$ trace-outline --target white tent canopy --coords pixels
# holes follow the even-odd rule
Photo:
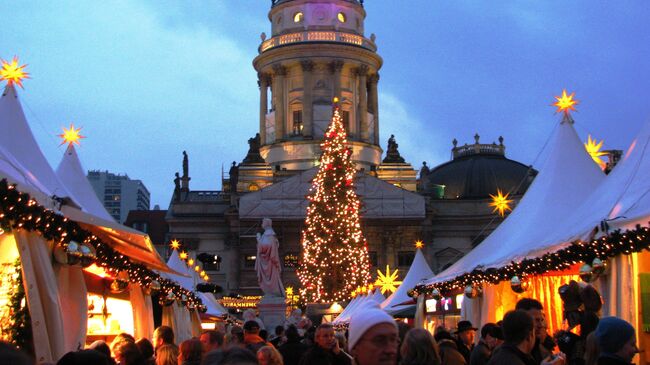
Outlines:
[[[312,181],[319,168],[312,168],[255,192],[244,195],[239,201],[239,212],[240,218],[273,218],[304,219],[309,201],[306,197],[312,185]],[[421,195],[405,190],[365,173],[358,173],[355,177],[356,192],[362,202],[362,208],[361,215],[365,218],[425,218],[425,200]]]
[[[573,127],[573,119],[566,113],[561,122],[556,128],[549,141],[546,162],[533,182],[515,209],[483,242],[454,264],[427,282],[429,284],[447,281],[478,268],[482,269],[503,267],[513,261],[519,261],[531,255],[549,251],[549,246],[554,243],[548,236],[570,217],[574,210],[586,201],[592,191],[604,180],[605,176],[588,154]]]
[[[379,288],[376,288],[374,292],[370,292],[366,295],[360,296],[351,301],[348,306],[333,322],[334,324],[341,323],[347,323],[354,316],[358,309],[362,307],[365,302],[374,301],[378,303],[382,303],[385,299],[385,298],[381,293]],[[351,305],[354,304],[354,307]]]
[[[415,306],[415,304],[409,304],[405,305],[401,304],[413,299],[406,294],[418,284],[427,279],[431,278],[434,274],[426,260],[421,250],[417,249],[415,257],[407,273],[398,289],[385,300],[381,303],[380,307],[390,314],[393,314]]]
[[[549,240],[559,245],[565,244],[578,239],[589,239],[594,233],[596,228],[600,229],[600,222],[605,221],[609,226],[610,230],[621,228],[628,229],[633,228],[636,224],[647,225],[650,218],[650,122],[648,122],[635,138],[619,163],[597,188],[590,195],[579,208],[575,210],[570,218],[566,220]],[[600,234],[608,233],[601,230]]]
[[[23,172],[29,176],[28,179],[38,181],[38,186],[48,189],[41,192],[47,196],[55,195],[62,198],[71,196],[67,190],[57,177],[45,158],[33,136],[26,119],[20,102],[16,93],[15,87],[9,83],[5,88],[0,103],[0,144],[4,149],[20,163],[21,167],[25,169]]]
[[[82,209],[93,215],[112,222],[114,219],[106,210],[99,200],[94,190],[88,181],[80,162],[74,145],[70,142],[56,170],[56,174],[59,179],[66,187],[73,197],[82,207]]]
[[[198,276],[194,270],[190,270],[188,267],[180,258],[177,250],[173,250],[166,264],[173,270],[183,275],[184,276],[167,273],[162,273],[160,274],[176,282],[184,288],[193,292],[196,292],[196,284],[202,281],[198,277]],[[207,314],[213,316],[219,316],[227,313],[226,309],[218,303],[212,294],[206,293],[196,293],[203,303],[207,308]]]

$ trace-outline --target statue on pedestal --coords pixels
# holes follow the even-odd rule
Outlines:
[[[280,259],[278,251],[279,242],[272,228],[272,219],[264,218],[262,222],[262,226],[264,233],[257,233],[257,252],[255,266],[257,273],[259,285],[266,297],[284,297],[285,293],[283,285],[281,281],[281,272]]]

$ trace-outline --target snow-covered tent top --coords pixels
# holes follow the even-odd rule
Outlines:
[[[513,261],[519,261],[531,255],[549,251],[549,246],[555,243],[549,239],[550,233],[570,217],[574,210],[581,205],[590,194],[605,178],[604,174],[588,155],[573,126],[573,120],[569,114],[565,114],[561,122],[555,129],[549,141],[546,162],[533,182],[515,209],[483,242],[447,269],[428,281],[427,285],[447,281],[478,268],[485,269],[502,267]]]
[[[418,284],[427,279],[431,278],[434,274],[430,268],[421,250],[417,249],[415,257],[408,271],[401,284],[394,293],[381,303],[380,307],[390,314],[393,314],[415,306],[415,304],[409,304],[405,305],[401,304],[413,299],[406,294]]]
[[[239,218],[265,218],[305,219],[308,203],[307,196],[311,187],[313,179],[319,169],[316,167],[259,190],[245,195],[240,199],[239,208]],[[356,192],[362,202],[361,216],[365,218],[423,218],[425,214],[425,200],[421,195],[402,189],[375,177],[364,173],[358,173],[355,178]]]
[[[338,323],[340,322],[344,319],[348,317],[347,314],[350,313],[362,298],[361,296],[357,296],[352,299],[341,313],[334,319],[333,323]]]
[[[11,183],[17,184],[18,190],[28,193],[46,208],[56,210],[52,197],[67,198],[66,202],[58,210],[62,214],[103,239],[119,252],[154,269],[165,271],[170,271],[157,253],[147,235],[116,223],[112,218],[108,219],[97,215],[83,204],[67,188],[50,166],[36,142],[26,119],[14,86],[10,84],[5,87],[0,103],[0,171],[0,178],[5,178]],[[70,181],[87,181],[79,165],[67,171],[80,171],[81,175],[69,176]],[[77,184],[71,184],[70,188],[78,188]],[[68,164],[73,165],[75,161],[70,160]],[[88,196],[80,193],[76,196]]]
[[[160,274],[178,283],[184,288],[191,291],[196,292],[195,285],[201,281],[197,276],[195,271],[189,269],[188,267],[180,258],[177,250],[174,249],[167,262],[167,265],[176,272],[181,274],[183,276],[169,273],[162,273]],[[212,294],[198,292],[197,295],[202,301],[207,308],[206,314],[213,316],[218,316],[228,313],[216,300]]]

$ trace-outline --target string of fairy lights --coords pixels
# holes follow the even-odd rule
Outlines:
[[[435,290],[443,294],[457,291],[468,286],[477,286],[483,283],[496,284],[505,280],[512,280],[515,276],[522,281],[529,277],[543,274],[550,271],[564,271],[581,262],[592,263],[596,259],[604,261],[608,259],[622,254],[627,255],[650,249],[650,228],[638,225],[634,229],[614,231],[603,237],[587,241],[576,240],[569,246],[555,252],[548,253],[536,258],[525,259],[499,268],[477,269],[444,282],[426,285],[421,283],[409,292],[409,296],[416,297],[422,294],[431,295]]]
[[[203,311],[205,307],[200,299],[191,291],[149,269],[145,265],[134,262],[128,257],[116,251],[96,236],[82,228],[75,222],[55,212],[40,205],[26,193],[18,191],[14,185],[8,183],[6,179],[1,179],[0,184],[0,230],[7,232],[13,230],[23,230],[36,233],[45,239],[64,249],[76,242],[93,247],[96,252],[95,264],[103,269],[113,277],[127,277],[130,282],[149,290],[156,291],[168,301],[178,300],[190,309],[197,309]]]
[[[308,197],[309,204],[304,228],[301,235],[302,259],[297,273],[302,285],[300,292],[302,298],[307,302],[337,302],[349,299],[354,291],[367,286],[370,281],[370,267],[367,241],[361,231],[359,214],[360,202],[354,188],[354,175],[356,171],[351,159],[352,151],[347,145],[346,133],[342,120],[337,98],[335,98],[332,119],[321,145],[322,153],[318,172],[314,178]]]

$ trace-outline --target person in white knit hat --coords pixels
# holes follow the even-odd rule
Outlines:
[[[349,330],[348,347],[357,365],[394,365],[396,362],[399,343],[399,338],[397,326],[395,320],[388,314],[379,307],[379,303],[372,301],[362,306],[350,320]]]

